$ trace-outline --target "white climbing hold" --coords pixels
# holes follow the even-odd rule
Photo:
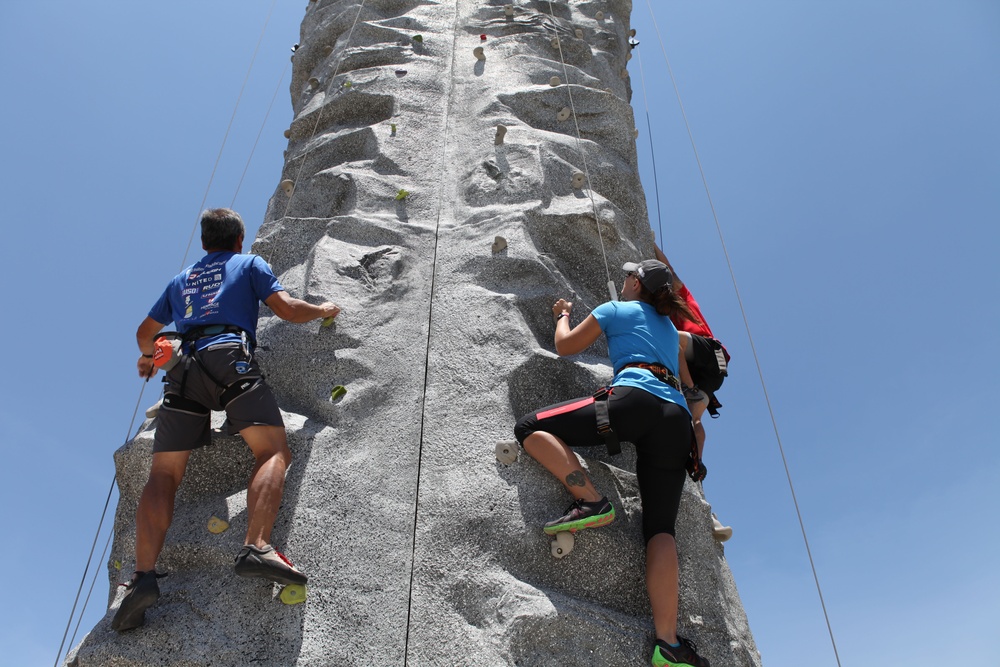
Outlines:
[[[499,124],[496,129],[495,140],[494,144],[498,146],[503,144],[505,135],[507,131],[507,127],[501,124]]]
[[[549,85],[553,87],[558,87],[561,83],[561,79],[557,76],[552,76],[549,81]]]
[[[552,48],[558,49],[560,45],[560,41],[558,37],[553,37],[550,42]]]
[[[575,172],[572,176],[571,180],[571,184],[574,189],[578,189],[583,187],[585,182],[585,174],[582,172]]]
[[[595,19],[599,21],[600,21],[604,20],[605,16],[603,12],[602,11],[598,11],[595,15]]]
[[[473,52],[477,60],[483,61],[487,60],[486,59],[483,46],[480,46],[475,48]]]
[[[320,84],[320,82],[318,78],[313,77],[308,80],[310,87],[310,88],[314,90],[318,88]]]
[[[563,107],[557,114],[557,120],[564,121],[568,120],[571,116],[571,110],[567,107]]]
[[[575,542],[573,534],[567,530],[556,534],[555,538],[551,543],[551,553],[554,558],[561,559],[570,554],[574,548]]]
[[[575,30],[575,36],[579,39],[583,39],[584,35],[584,33],[582,29],[578,28],[576,29]]]
[[[511,465],[517,460],[520,449],[517,441],[501,441],[496,444],[495,450],[496,458],[505,465]]]
[[[286,179],[280,182],[280,186],[286,195],[290,197],[294,190],[294,183],[291,179]]]
[[[513,4],[506,4],[504,7],[504,11],[506,16],[513,16],[514,12],[514,9]]]

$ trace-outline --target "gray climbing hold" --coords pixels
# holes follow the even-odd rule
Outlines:
[[[567,107],[563,107],[557,114],[557,120],[564,121],[568,120],[571,116],[571,110]]]
[[[549,81],[549,85],[552,87],[556,87],[560,85],[561,81],[559,77],[557,76],[552,76]]]
[[[558,37],[553,37],[550,42],[552,48],[558,49],[560,45],[560,42]]]
[[[484,48],[481,46],[475,48],[473,52],[477,60],[481,61],[485,61],[486,57],[484,52]]]
[[[583,187],[585,183],[585,174],[580,171],[573,173],[571,180],[571,184],[574,189],[579,189]]]
[[[395,72],[396,76],[400,78],[406,75],[407,74],[407,70],[403,69],[397,69]]]
[[[291,179],[286,179],[281,181],[280,186],[284,192],[286,196],[291,196],[294,190],[294,183]]]
[[[501,124],[499,124],[496,129],[495,140],[495,146],[503,145],[505,135],[507,131],[507,127]]]
[[[498,460],[505,465],[511,465],[517,460],[520,448],[516,441],[499,441],[495,448],[495,455]]]
[[[334,47],[330,45],[326,45],[323,50],[325,56],[328,56],[332,54],[334,50]]]
[[[602,11],[598,11],[595,15],[595,19],[599,21],[600,21],[604,20],[605,16],[603,12]]]
[[[507,242],[505,238],[501,236],[496,236],[492,245],[491,249],[494,254],[505,250],[508,246]]]
[[[308,81],[310,88],[314,90],[318,88],[320,84],[320,82],[318,78],[313,77],[308,80]]]
[[[579,39],[583,39],[584,35],[584,33],[582,29],[578,28],[576,29],[575,30],[575,36]]]

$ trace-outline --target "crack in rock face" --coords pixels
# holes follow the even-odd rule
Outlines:
[[[547,404],[590,394],[612,378],[604,340],[574,358],[556,357],[550,305],[561,296],[575,302],[573,324],[608,298],[608,272],[620,289],[622,263],[653,257],[652,239],[636,158],[630,80],[620,75],[628,60],[631,0],[581,2],[420,0],[319,0],[308,3],[293,67],[288,152],[252,251],[264,257],[292,295],[314,303],[332,299],[344,309],[332,326],[292,325],[262,309],[257,357],[283,411],[293,458],[272,540],[309,578],[305,602],[283,605],[276,585],[235,576],[232,564],[247,528],[246,485],[254,460],[240,438],[217,435],[211,446],[193,452],[158,566],[162,598],[146,611],[145,626],[119,635],[109,625],[124,591],[116,586],[134,566],[135,509],[149,470],[155,419],[115,454],[120,496],[109,568],[109,613],[73,652],[69,663],[80,666],[372,665],[385,660],[411,665],[626,665],[650,659],[654,631],[644,581],[644,554],[634,450],[628,442],[614,459],[595,448],[579,451],[588,474],[619,511],[613,525],[578,534],[572,551],[557,560],[541,528],[571,501],[556,480],[525,454],[508,466],[495,459],[496,443],[510,440],[516,418]],[[681,573],[679,633],[694,640],[714,666],[755,667],[761,662],[700,486],[686,482],[677,528]],[[230,526],[219,533],[207,529],[212,516]]]

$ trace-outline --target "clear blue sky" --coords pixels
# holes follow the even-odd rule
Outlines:
[[[995,521],[1000,508],[997,385],[1000,308],[995,294],[1000,196],[1000,7],[991,0],[810,3],[652,0],[719,215],[803,512],[843,665],[903,665],[944,653],[965,667],[995,667],[1000,598]],[[140,385],[134,371],[134,329],[181,260],[270,0],[81,3],[56,1],[0,3],[0,199],[5,205],[0,261],[9,285],[0,336],[0,437],[7,476],[0,490],[6,546],[0,556],[9,594],[0,614],[0,640],[10,665],[52,665],[113,473],[112,452],[123,443]],[[665,250],[700,302],[713,329],[733,353],[732,373],[721,393],[724,417],[708,425],[706,493],[720,517],[736,531],[725,548],[766,667],[830,667],[834,660],[738,303],[645,1],[635,0],[634,17],[650,103]],[[207,203],[229,205],[298,30],[306,0],[278,0]],[[255,230],[279,178],[290,110],[287,75],[235,205]],[[638,58],[630,63],[645,185],[655,228],[656,208]],[[107,588],[101,575],[81,630],[86,632],[103,612]],[[151,385],[141,407],[156,400]]]

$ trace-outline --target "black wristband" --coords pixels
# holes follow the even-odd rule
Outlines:
[[[144,354],[144,353],[140,355],[144,358],[153,358],[154,355],[152,354]]]
[[[562,312],[564,313],[560,313],[556,318],[556,322],[557,322],[563,317],[567,317],[567,318],[571,315],[568,313]]]

